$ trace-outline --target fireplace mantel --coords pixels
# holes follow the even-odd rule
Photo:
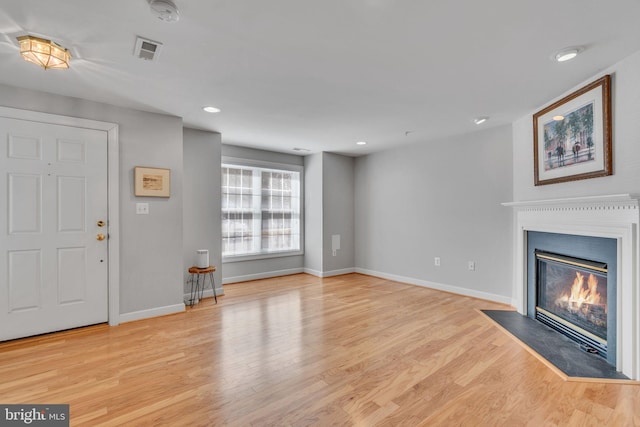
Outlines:
[[[638,207],[640,197],[629,194],[617,194],[613,195],[607,195],[565,198],[527,201],[502,202],[502,206],[511,207],[515,209],[556,208],[562,207],[579,209],[582,208],[607,207],[632,206]]]
[[[640,225],[639,204],[640,198],[630,194],[607,195],[528,201],[506,202],[501,205],[513,208],[515,229],[514,236],[514,304],[520,314],[527,315],[527,231],[534,231],[610,238],[617,239],[617,283],[617,325],[618,347],[616,368],[630,378],[636,380],[640,379],[640,291],[637,287],[640,283],[640,245],[638,231]]]

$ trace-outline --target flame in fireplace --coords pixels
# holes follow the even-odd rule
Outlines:
[[[597,292],[598,282],[597,277],[590,273],[587,281],[586,288],[584,285],[584,275],[577,271],[576,272],[576,276],[571,287],[570,294],[563,295],[558,299],[561,301],[567,303],[571,306],[579,309],[583,304],[600,305],[601,295]]]

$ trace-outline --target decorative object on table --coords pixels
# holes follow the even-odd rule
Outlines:
[[[158,197],[170,197],[170,169],[145,167],[136,166],[134,172],[135,191],[134,192],[135,196]]]
[[[199,268],[205,268],[209,267],[209,251],[205,249],[200,249],[196,251],[196,262],[195,266]]]
[[[612,148],[611,83],[610,74],[601,78],[576,91],[538,112],[533,115],[534,147],[534,182],[536,186],[605,176],[613,174]]]

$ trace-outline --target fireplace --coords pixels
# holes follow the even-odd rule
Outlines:
[[[535,316],[537,301],[536,288],[530,284],[535,278],[535,260],[531,254],[535,249],[599,262],[607,265],[607,361],[619,371],[631,379],[640,380],[640,231],[639,198],[628,194],[592,196],[530,201],[507,202],[502,205],[514,209],[514,273],[513,304],[519,313],[531,317]],[[592,246],[591,244],[581,245],[570,243],[563,246],[553,247],[531,245],[532,237],[537,233],[544,233],[587,238],[595,237],[609,240],[615,249],[612,261],[590,253],[576,253]]]
[[[536,290],[535,318],[577,342],[587,351],[607,358],[607,316],[608,312],[607,297],[607,264],[551,252],[535,250]]]
[[[541,322],[576,341],[584,351],[600,355],[611,365],[616,366],[617,342],[617,240],[609,238],[534,231],[527,231],[527,289],[528,301],[527,316]]]

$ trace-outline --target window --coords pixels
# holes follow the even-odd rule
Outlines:
[[[226,261],[241,260],[249,258],[256,258],[297,254],[301,254],[301,167],[280,165],[268,165],[229,159],[223,159],[222,170],[222,254]]]

